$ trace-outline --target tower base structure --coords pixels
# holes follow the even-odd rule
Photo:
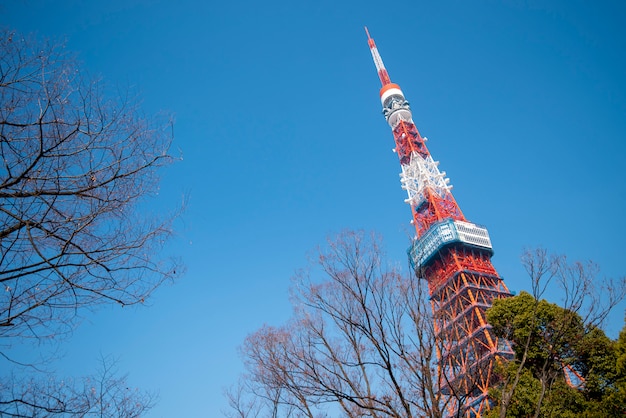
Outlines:
[[[488,391],[498,380],[493,370],[499,361],[512,359],[514,354],[508,341],[495,337],[485,317],[486,310],[491,307],[494,299],[509,297],[510,293],[491,263],[491,248],[486,246],[489,241],[486,229],[479,227],[477,236],[463,237],[455,234],[454,221],[447,220],[431,227],[422,239],[416,239],[408,252],[413,267],[418,277],[427,281],[433,315],[440,381],[439,386],[441,393],[448,398],[449,416],[478,417],[491,407]],[[433,245],[433,235],[439,235],[438,245]],[[479,244],[471,244],[467,241],[473,241]],[[475,228],[467,229],[476,232]]]

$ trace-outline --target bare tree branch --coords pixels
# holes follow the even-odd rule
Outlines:
[[[58,380],[52,377],[43,380],[40,375],[29,379],[20,379],[15,376],[10,376],[0,382],[0,416],[15,417],[43,417],[64,416],[87,417],[91,416],[129,418],[138,418],[153,407],[156,401],[156,395],[129,387],[126,376],[117,376],[116,361],[110,357],[102,357],[100,367],[96,375],[85,378],[80,382],[75,382],[71,380]]]
[[[237,392],[236,411],[242,412],[241,405],[250,405],[251,399],[264,399],[266,403],[254,411],[258,414],[271,409],[288,411],[296,416],[317,417],[325,414],[355,417],[369,416],[376,417],[442,417],[449,398],[441,395],[439,388],[442,376],[435,362],[436,350],[432,318],[426,297],[426,283],[413,277],[401,274],[397,268],[386,265],[377,236],[346,231],[335,240],[329,241],[327,249],[320,250],[314,266],[324,279],[305,271],[295,276],[293,289],[294,317],[287,325],[278,328],[266,326],[247,337],[242,349],[247,371],[243,384],[244,392]],[[236,416],[256,416],[244,413]]]
[[[176,276],[177,263],[155,259],[155,254],[170,234],[173,215],[160,220],[152,217],[143,210],[145,198],[156,192],[158,185],[157,169],[173,161],[167,152],[171,141],[169,126],[140,116],[137,108],[130,102],[110,99],[102,93],[100,83],[82,80],[74,63],[61,47],[36,44],[9,32],[0,33],[0,204],[0,282],[3,288],[0,298],[0,336],[13,338],[35,335],[39,338],[57,333],[59,326],[69,322],[79,308],[110,302],[126,305],[141,303],[164,281]]]
[[[84,76],[73,58],[62,46],[39,42],[5,30],[0,32],[0,336],[0,356],[18,367],[30,365],[30,372],[40,372],[35,363],[16,359],[8,352],[11,346],[27,340],[39,342],[58,339],[72,332],[80,311],[109,303],[125,306],[143,303],[161,284],[178,276],[182,269],[176,260],[163,258],[159,254],[172,232],[172,223],[179,213],[151,214],[148,199],[158,193],[158,171],[174,161],[168,150],[172,139],[171,119],[144,117],[132,99],[104,94],[104,84]],[[109,361],[104,361],[98,381],[84,382],[84,389],[38,375],[27,380],[7,375],[0,383],[0,416],[90,415],[136,417],[151,406],[152,399],[127,391],[124,378],[115,377]]]

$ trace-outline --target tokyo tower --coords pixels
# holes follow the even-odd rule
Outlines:
[[[485,312],[496,298],[508,297],[510,293],[490,261],[493,251],[487,229],[468,221],[462,213],[451,192],[449,181],[438,168],[438,162],[434,161],[414,123],[409,105],[398,84],[392,83],[373,39],[365,27],[371,53],[381,82],[380,97],[385,118],[391,128],[401,167],[401,184],[408,194],[406,201],[411,208],[416,235],[408,252],[411,263],[418,277],[427,281],[433,314],[436,346],[441,379],[439,383],[440,391],[450,402],[449,413],[456,416],[477,417],[489,408],[488,389],[497,379],[493,372],[498,357],[511,358],[513,354],[507,341],[496,338],[485,318]]]

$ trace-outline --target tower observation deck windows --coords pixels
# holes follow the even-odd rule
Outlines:
[[[419,239],[414,240],[413,244],[409,249],[409,254],[413,267],[421,267],[426,265],[432,258],[435,254],[446,246],[455,243],[462,243],[492,252],[492,246],[487,229],[469,222],[448,219],[432,225],[428,231]]]

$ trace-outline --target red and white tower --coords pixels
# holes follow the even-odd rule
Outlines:
[[[496,298],[508,297],[510,293],[490,261],[493,251],[487,228],[469,222],[462,213],[451,192],[452,187],[433,159],[414,123],[409,105],[398,84],[392,83],[375,44],[366,28],[370,50],[382,85],[380,96],[384,115],[392,131],[401,166],[401,184],[408,194],[406,201],[411,208],[416,234],[408,254],[418,277],[427,280],[434,317],[434,324],[438,349],[438,362],[441,373],[440,389],[452,402],[451,412],[468,417],[480,416],[484,410],[489,408],[488,389],[494,383],[493,368],[498,357],[511,357],[512,353],[507,342],[496,338],[485,318],[485,312]]]

